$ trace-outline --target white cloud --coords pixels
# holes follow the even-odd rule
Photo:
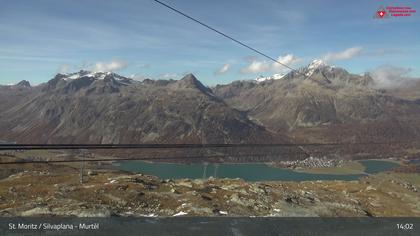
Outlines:
[[[412,69],[399,67],[388,65],[382,65],[369,72],[374,81],[374,86],[378,88],[388,88],[401,86],[406,82],[413,79],[408,76],[408,74],[411,70]]]
[[[357,47],[352,47],[340,52],[332,52],[328,53],[323,56],[322,55],[322,60],[327,61],[331,61],[344,60],[352,58],[361,54],[363,48],[359,46],[355,46]]]
[[[186,75],[190,73],[188,72],[184,72],[180,73],[166,73],[160,74],[155,77],[157,79],[168,80],[172,79],[177,80],[182,78]]]
[[[116,71],[123,69],[127,67],[127,63],[123,61],[119,60],[113,60],[109,62],[99,62],[95,63],[92,69],[92,71],[96,72],[101,71],[103,72]]]
[[[289,69],[286,67],[280,64],[275,62],[263,61],[259,61],[254,58],[255,59],[252,59],[248,65],[240,70],[240,73],[244,74],[253,73],[269,72],[280,73],[286,73]],[[277,57],[277,61],[288,66],[292,66],[301,60],[301,59],[292,54],[285,54],[287,55]]]
[[[230,68],[230,64],[228,63],[225,64],[219,69],[215,72],[215,74],[220,75],[224,74],[228,72]]]
[[[69,72],[70,66],[71,65],[65,64],[61,64],[58,69],[58,73],[64,74]]]
[[[142,74],[132,74],[128,77],[134,80],[141,81],[142,81],[148,78],[148,77]]]
[[[268,62],[264,61],[252,61],[249,65],[243,68],[241,68],[240,73],[245,74],[252,73],[256,73],[265,72],[269,70],[270,69],[270,65]]]
[[[288,66],[292,66],[300,61],[301,61],[301,59],[292,54],[286,54],[286,55],[278,57],[277,61]],[[277,63],[273,62],[272,69],[274,70],[272,71],[284,73],[285,72],[290,69],[286,67]]]
[[[176,73],[164,73],[166,74],[162,74],[158,76],[158,78],[163,79],[179,79],[180,76],[181,78],[180,74]]]

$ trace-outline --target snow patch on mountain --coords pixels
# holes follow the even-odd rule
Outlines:
[[[259,83],[265,81],[272,80],[276,80],[281,79],[286,75],[284,74],[274,74],[274,75],[266,77],[262,76],[257,77],[255,80],[258,84]]]
[[[314,72],[320,69],[324,69],[325,68],[330,70],[330,71],[335,67],[330,65],[329,65],[322,60],[320,59],[315,59],[308,65],[307,66],[300,69],[299,68],[299,72],[306,75],[306,77],[310,77]],[[271,80],[277,80],[282,79],[288,74],[273,74],[275,75],[264,77],[266,76],[260,76],[255,79],[256,82],[258,83]]]
[[[116,80],[120,81],[124,81],[126,82],[132,79],[127,78],[111,72],[94,72],[82,70],[74,73],[72,73],[64,74],[63,79],[64,80],[66,81],[75,80],[79,79],[83,77],[89,77],[93,78],[97,80],[102,80],[106,78],[104,77],[111,76]]]
[[[307,71],[305,75],[307,76],[311,76],[315,71],[316,70],[319,68],[328,66],[324,61],[319,59],[316,59],[312,61],[307,67]]]

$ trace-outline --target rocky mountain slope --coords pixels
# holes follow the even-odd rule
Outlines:
[[[214,95],[212,91],[190,74],[179,80],[147,80],[140,82],[111,73],[81,71],[73,74],[58,74],[52,79],[46,83],[33,88],[22,85],[1,88],[1,97],[9,97],[0,113],[0,139],[5,140],[32,143],[178,143],[232,143],[270,141],[273,135],[260,126],[253,123],[242,113],[228,106],[225,102]]]
[[[226,85],[219,85],[211,89],[205,86],[191,74],[179,80],[151,80],[137,81],[112,73],[81,71],[70,74],[58,74],[46,83],[32,87],[25,81],[13,86],[0,86],[0,97],[3,101],[0,106],[0,140],[34,143],[246,143],[280,143],[289,142],[330,143],[339,142],[346,143],[371,142],[395,143],[386,147],[380,146],[366,146],[355,151],[349,146],[344,152],[361,153],[374,152],[376,157],[379,152],[399,155],[415,155],[420,149],[396,144],[417,141],[420,136],[420,108],[415,89],[409,88],[411,92],[408,98],[402,90],[383,90],[375,89],[375,82],[369,74],[359,75],[352,74],[341,68],[328,65],[318,59],[307,66],[289,74],[267,77],[254,81],[236,81]],[[325,153],[325,146],[323,150],[307,149],[309,153]],[[328,152],[336,152],[339,148],[333,147]]]
[[[29,82],[25,80],[22,81],[14,85],[0,86],[0,111],[3,111],[4,111],[12,107],[20,102],[27,97],[32,95],[35,91],[35,90],[37,90],[32,87],[31,87]],[[1,116],[1,112],[0,112],[0,116]]]
[[[368,74],[360,75],[352,74],[341,68],[330,66],[319,60],[315,60],[310,64],[296,72],[291,72],[280,79],[273,79],[260,82],[248,81],[237,81],[227,85],[219,85],[212,89],[215,94],[226,101],[230,106],[247,113],[251,119],[275,132],[286,132],[293,136],[309,141],[329,141],[334,142],[341,141],[345,142],[354,141],[378,141],[407,140],[414,139],[420,135],[420,107],[418,103],[393,96],[380,90],[373,89],[374,80]]]
[[[406,81],[403,85],[392,88],[385,89],[384,92],[393,96],[408,100],[414,101],[420,104],[420,79],[415,79],[417,80],[410,80]]]

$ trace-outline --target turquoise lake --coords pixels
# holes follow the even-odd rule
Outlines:
[[[356,180],[365,175],[357,174],[344,175],[324,174],[316,174],[297,172],[292,170],[273,167],[263,163],[225,164],[189,164],[167,163],[136,161],[123,161],[118,163],[118,169],[128,171],[152,175],[158,176],[163,179],[174,179],[187,178],[194,179],[207,178],[211,176],[219,178],[240,178],[249,181],[266,181],[273,180],[294,181],[317,180]],[[371,174],[389,170],[399,165],[396,163],[377,160],[360,161],[366,168],[365,172]]]

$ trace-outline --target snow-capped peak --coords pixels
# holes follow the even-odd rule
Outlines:
[[[314,60],[308,65],[308,69],[315,69],[320,67],[328,65],[322,60],[320,59],[316,59]]]
[[[64,74],[62,78],[66,81],[79,79],[83,77],[90,77],[97,80],[101,80],[105,78],[107,76],[112,76],[114,79],[119,80],[129,80],[129,79],[111,72],[101,72],[103,71],[93,72],[84,70],[80,70],[80,71],[73,73]]]
[[[311,76],[314,72],[316,69],[324,67],[331,67],[322,60],[320,59],[316,59],[312,61],[307,67],[307,71],[305,75],[307,76]]]
[[[67,81],[72,80],[78,79],[82,77],[93,77],[93,73],[92,75],[91,73],[87,71],[82,71],[81,69],[81,71],[74,73],[65,74],[65,77],[63,79]]]
[[[266,77],[262,76],[257,77],[257,78],[254,80],[258,83],[269,80],[276,80],[281,79],[286,75],[284,74],[274,74],[274,75]]]

